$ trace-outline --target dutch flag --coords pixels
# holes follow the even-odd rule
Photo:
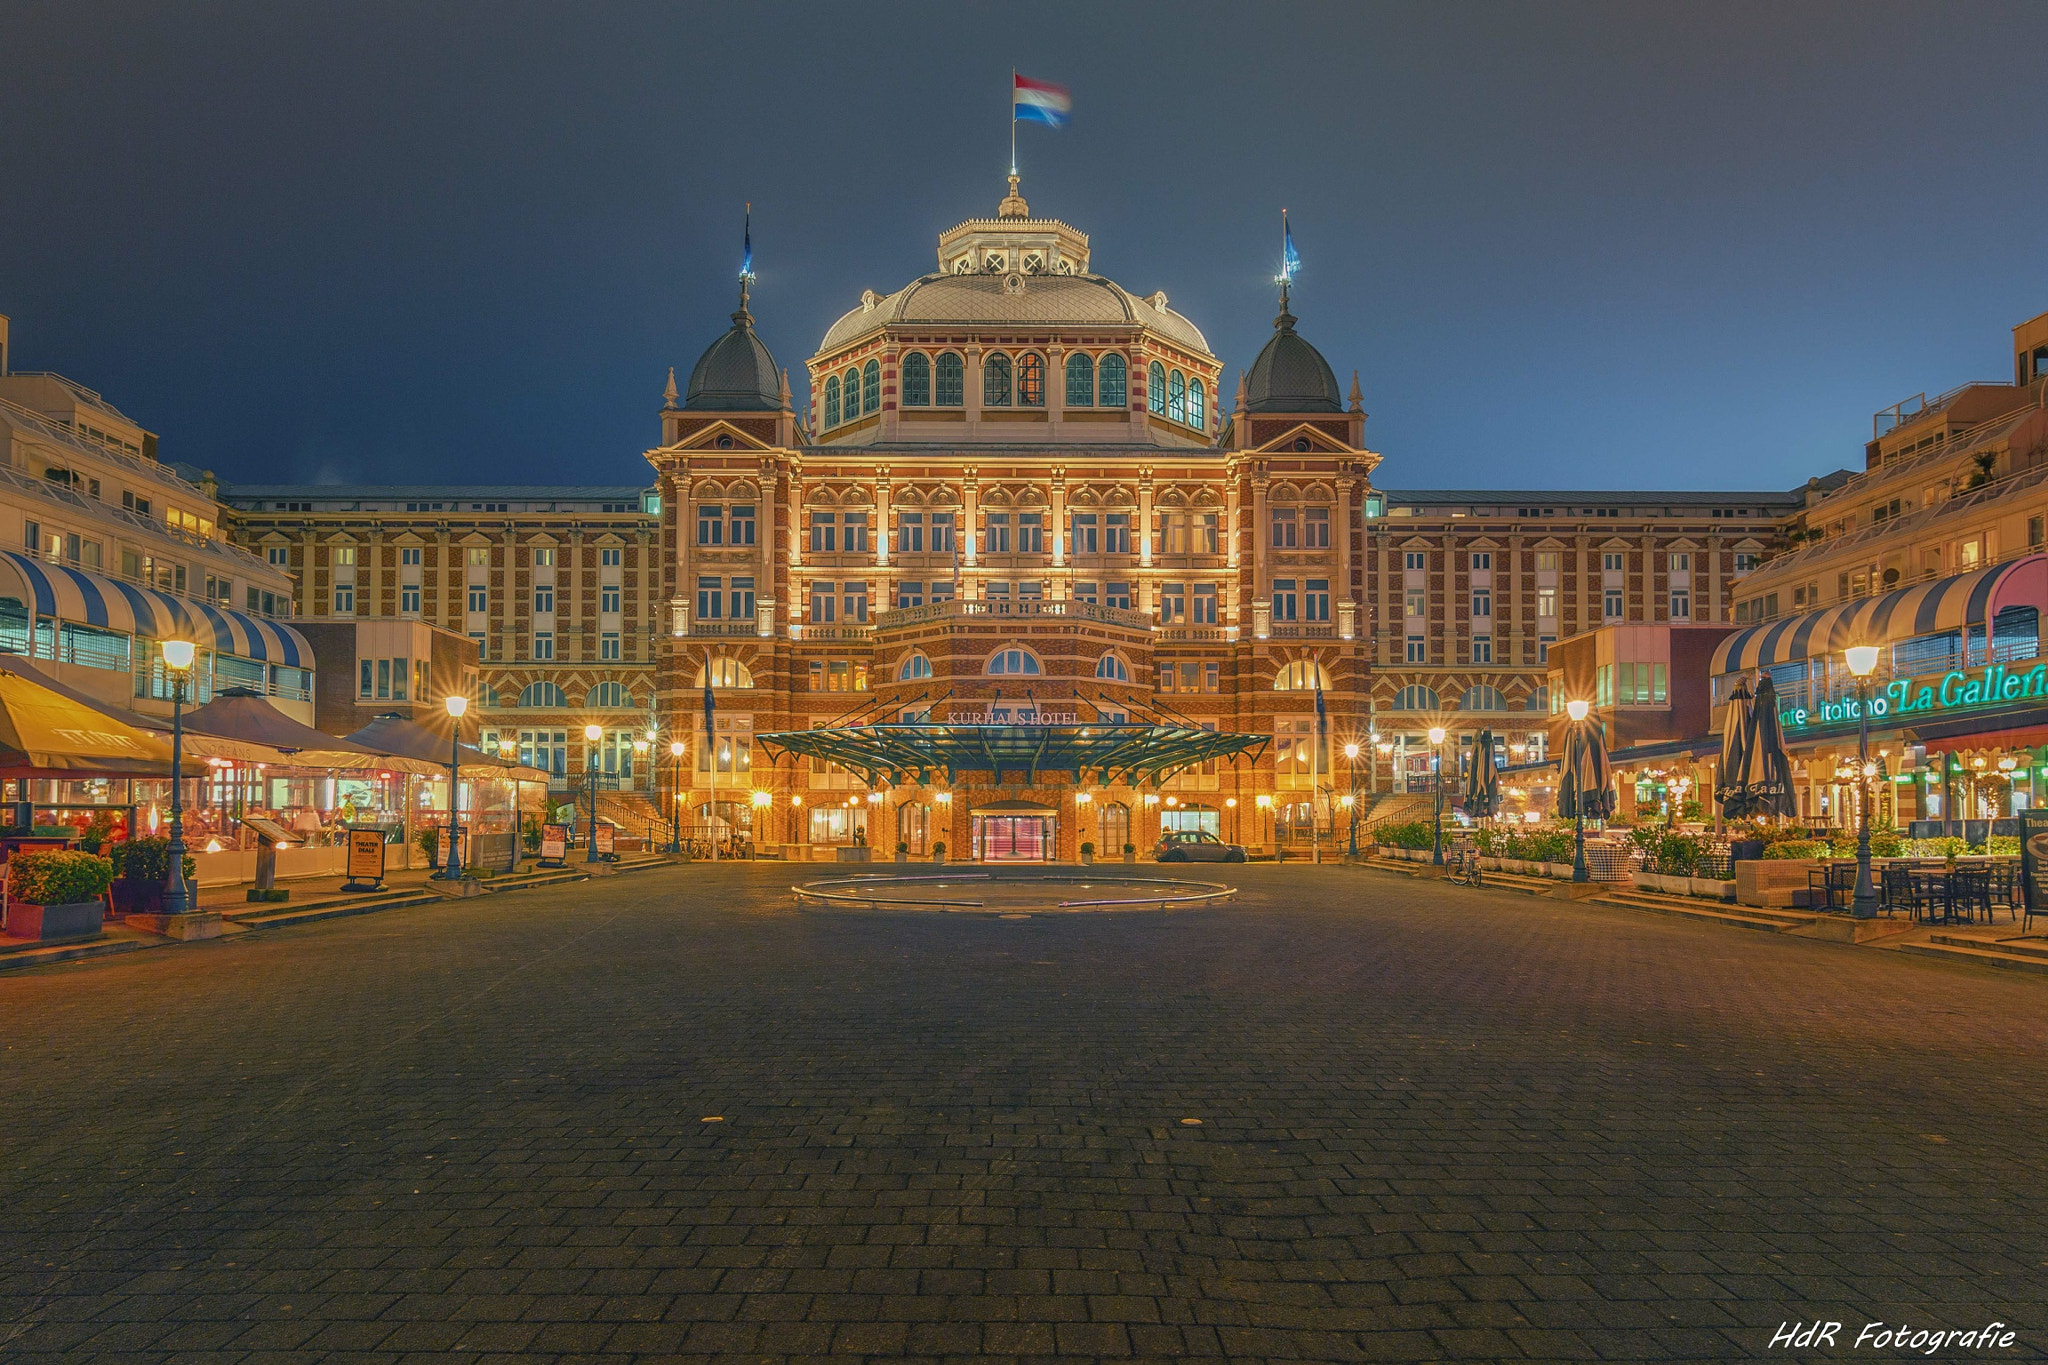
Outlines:
[[[1070,121],[1071,97],[1064,87],[1014,74],[1013,121],[1037,122],[1054,127],[1063,127]]]

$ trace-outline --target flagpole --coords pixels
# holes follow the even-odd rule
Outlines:
[[[1013,67],[1012,78],[1012,110],[1010,143],[1011,141],[1010,169],[1009,173],[1013,178],[1018,174],[1017,167],[1015,127],[1016,68]]]
[[[1311,773],[1310,816],[1312,843],[1312,863],[1320,864],[1319,826],[1315,807],[1319,784],[1319,752],[1322,741],[1322,711],[1320,703],[1321,692],[1318,685],[1318,711],[1311,742]]]

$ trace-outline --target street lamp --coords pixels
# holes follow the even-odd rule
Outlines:
[[[1434,772],[1432,856],[1433,865],[1442,866],[1444,862],[1442,850],[1441,823],[1443,796],[1441,765],[1441,747],[1445,740],[1447,732],[1442,726],[1429,728],[1428,737],[1432,746],[1432,764]]]
[[[182,764],[182,707],[185,680],[195,660],[196,645],[190,640],[168,639],[161,643],[162,658],[170,673],[174,713],[171,783],[170,839],[167,851],[168,860],[167,881],[163,899],[165,914],[176,915],[188,914],[190,902],[182,867],[185,850],[182,834],[181,768]]]
[[[1870,767],[1868,756],[1868,681],[1878,662],[1881,647],[1870,645],[1848,647],[1844,652],[1848,667],[1857,680],[1859,731],[1859,757],[1857,769],[1860,793],[1859,825],[1857,847],[1857,877],[1851,910],[1855,919],[1870,919],[1876,917],[1878,900],[1872,881],[1868,774]]]
[[[467,711],[468,697],[452,692],[443,701],[451,720],[449,846],[440,878],[458,882],[463,876],[460,849],[459,800],[459,768],[460,720]]]
[[[668,850],[671,854],[680,854],[681,850],[679,829],[680,806],[683,796],[680,781],[681,767],[686,745],[678,738],[670,742],[669,749],[671,760],[671,798],[668,804],[670,814],[671,838]]]
[[[598,772],[597,747],[603,736],[603,727],[593,723],[586,726],[584,731],[587,743],[586,756],[586,783],[589,795],[588,838],[586,856],[586,864],[599,862],[595,838],[597,815],[596,809]]]
[[[1357,795],[1358,791],[1357,774],[1357,762],[1361,746],[1355,742],[1345,743],[1343,750],[1349,766],[1349,795],[1344,803],[1350,809],[1349,832],[1349,856],[1355,858],[1357,854]]]
[[[1238,803],[1237,798],[1231,797],[1225,800],[1226,809],[1231,812],[1232,831],[1232,843],[1241,843],[1240,830],[1236,810]]]
[[[1575,833],[1574,858],[1572,881],[1576,883],[1590,882],[1590,874],[1585,857],[1583,828],[1584,824],[1583,809],[1586,795],[1574,777]],[[1565,709],[1574,728],[1582,728],[1590,710],[1590,704],[1581,698],[1567,701]],[[1567,765],[1575,760],[1575,751],[1568,744],[1566,755]]]

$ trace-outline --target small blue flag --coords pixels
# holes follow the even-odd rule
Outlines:
[[[707,650],[704,672],[703,703],[705,738],[706,746],[714,746],[706,750],[715,770],[715,705],[712,687],[713,665],[710,655]]]
[[[1283,210],[1283,254],[1282,279],[1291,282],[1301,265],[1301,260],[1291,238],[1291,227],[1288,222],[1286,210]]]
[[[1318,733],[1319,739],[1327,739],[1328,731],[1328,721],[1324,693],[1319,680],[1315,690],[1315,699]]]

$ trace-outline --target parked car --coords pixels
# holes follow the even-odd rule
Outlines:
[[[1155,859],[1159,862],[1213,861],[1242,863],[1247,859],[1243,846],[1224,843],[1216,836],[1206,831],[1168,831],[1163,833],[1155,851]]]

